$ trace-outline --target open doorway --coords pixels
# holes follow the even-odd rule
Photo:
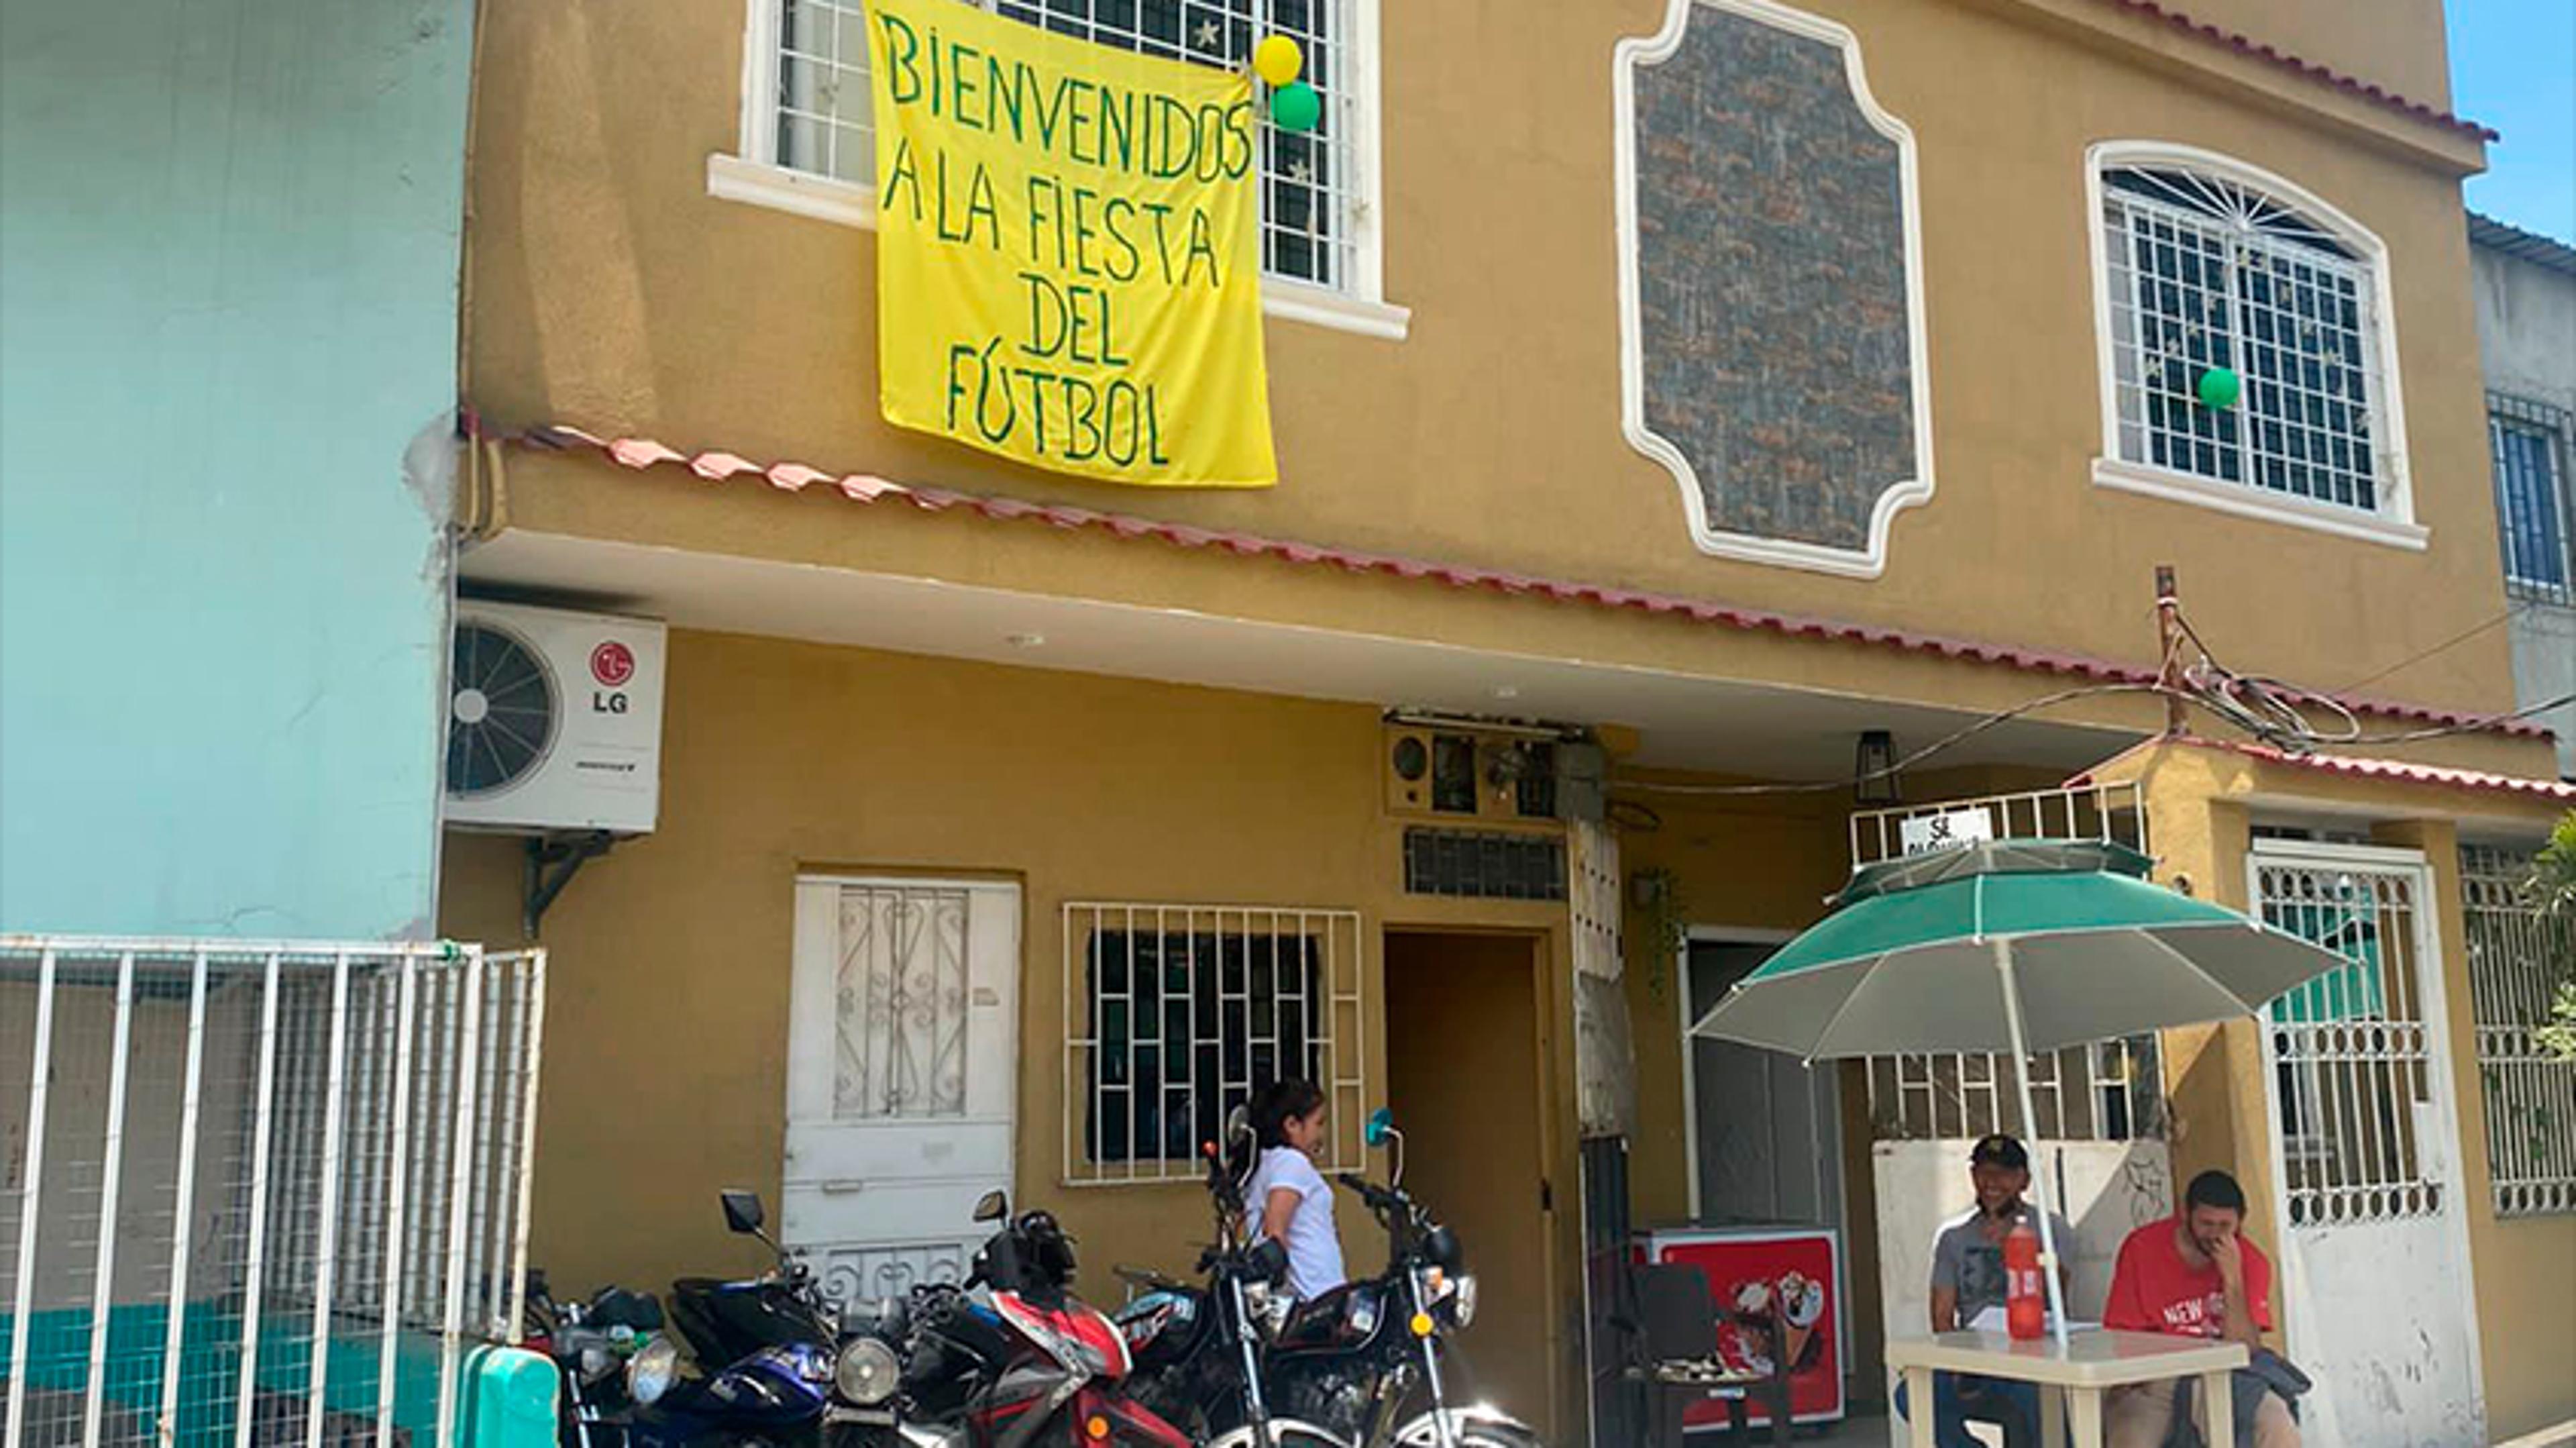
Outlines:
[[[1548,1281],[1544,1106],[1548,1098],[1539,1036],[1544,1007],[1539,938],[1523,935],[1389,931],[1385,943],[1389,1104],[1407,1139],[1407,1189],[1457,1232],[1479,1286],[1481,1312],[1462,1340],[1469,1391],[1542,1428],[1550,1422],[1556,1327]],[[1383,1243],[1364,1244],[1347,1224],[1342,1231],[1356,1272],[1382,1260]]]
[[[1838,1071],[1830,1064],[1814,1069],[1793,1055],[1696,1035],[1685,1040],[1694,1218],[1703,1223],[1795,1223],[1841,1228],[1843,1215],[1843,1141]],[[1696,932],[1688,946],[1685,1030],[1779,948],[1779,938]]]

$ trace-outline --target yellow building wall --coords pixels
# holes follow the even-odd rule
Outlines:
[[[1354,908],[1362,912],[1368,959],[1365,1051],[1372,1103],[1384,1100],[1387,1050],[1438,1050],[1436,1037],[1387,1041],[1379,974],[1382,931],[1391,926],[1506,928],[1535,937],[1553,985],[1538,1066],[1554,1212],[1547,1303],[1487,1303],[1488,1313],[1554,1311],[1564,1374],[1554,1391],[1573,1404],[1580,1327],[1578,1170],[1572,1133],[1571,953],[1563,905],[1451,900],[1401,895],[1400,824],[1384,815],[1377,709],[679,630],[671,633],[660,827],[585,868],[544,918],[550,984],[530,1258],[567,1292],[614,1281],[659,1291],[676,1274],[755,1269],[759,1251],[724,1231],[715,1192],[748,1184],[777,1206],[784,1134],[793,887],[800,870],[1010,878],[1023,888],[1017,1199],[1056,1211],[1080,1241],[1081,1290],[1096,1303],[1123,1300],[1109,1268],[1124,1261],[1187,1274],[1211,1228],[1201,1186],[1063,1187],[1062,912],[1068,899]],[[443,933],[497,944],[518,939],[523,841],[453,832],[447,837]],[[1344,1202],[1341,1235],[1354,1270],[1375,1270],[1385,1246],[1364,1212]],[[1416,1153],[1464,1149],[1461,1143],[1415,1142]]]
[[[1611,80],[1613,47],[1662,24],[1663,0],[1498,9],[1480,0],[1405,0],[1380,10],[1386,294],[1412,311],[1411,337],[1396,343],[1273,318],[1268,345],[1283,484],[1255,495],[1139,494],[1022,470],[886,426],[877,418],[871,232],[707,196],[707,157],[738,149],[743,31],[740,5],[626,6],[523,0],[486,17],[470,204],[468,396],[503,426],[551,420],[930,484],[1144,511],[1176,521],[2147,661],[2152,566],[2174,562],[2200,628],[2237,667],[2330,683],[2367,676],[2467,632],[2502,608],[2457,177],[2479,163],[2476,144],[2092,0],[1816,0],[1813,8],[1858,32],[1873,91],[1919,140],[1937,498],[1897,520],[1886,576],[1866,582],[1709,557],[1693,548],[1676,486],[1620,436]],[[2088,465],[2101,448],[2084,153],[2111,137],[2175,141],[2228,153],[2300,183],[2374,229],[2390,247],[2414,493],[2432,544],[2415,553],[2094,487]],[[2438,7],[2427,0],[2373,0],[2367,24],[2325,0],[2236,0],[2216,8],[2230,24],[2421,94],[2439,95]],[[769,554],[804,546],[780,527],[846,538],[879,525],[844,511],[735,523],[757,485],[736,484],[653,514],[650,541]],[[2440,651],[2374,686],[2394,695],[2468,708],[2511,706],[2507,642],[2493,632]],[[976,577],[991,567],[989,525],[901,533],[901,572]],[[1011,586],[1077,595],[1121,587],[1072,548],[1028,548]],[[1194,603],[1252,611],[1303,600],[1280,569],[1192,577]],[[1435,637],[1445,604],[1419,588],[1371,620],[1376,630]],[[539,469],[514,482],[526,492],[576,485]],[[589,511],[586,533],[636,526]]]
[[[2474,808],[2486,830],[2507,827],[2535,836],[2555,817],[2548,806],[2413,786],[2300,774],[2209,751],[2182,748],[2142,753],[2105,776],[2139,779],[2147,786],[2162,879],[2187,878],[2198,895],[2242,910],[2249,904],[2246,867],[2254,819],[2323,812],[2363,825],[2380,843],[2423,850],[2432,871],[2444,994],[2462,1160],[2459,1182],[2467,1217],[2489,1427],[2499,1440],[2576,1418],[2576,1216],[2501,1221],[2494,1211],[2484,1109],[2471,1016],[2471,988],[2453,812]],[[2245,1183],[2250,1201],[2249,1232],[2267,1244],[2280,1240],[2271,1149],[2273,1126],[2258,1026],[2244,1021],[2165,1033],[2167,1084],[2174,1115],[2175,1181],[2213,1167],[2231,1170]]]

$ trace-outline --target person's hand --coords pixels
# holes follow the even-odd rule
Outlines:
[[[2230,1288],[2242,1288],[2244,1272],[2244,1256],[2241,1240],[2237,1234],[2231,1231],[2220,1237],[2213,1246],[2211,1255],[2224,1284]]]

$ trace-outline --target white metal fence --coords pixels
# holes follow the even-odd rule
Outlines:
[[[2156,1036],[2149,1034],[2035,1056],[2030,1067],[2035,1122],[2022,1121],[2016,1098],[2014,1059],[2002,1053],[1909,1054],[1869,1058],[1867,1066],[1873,1133],[1878,1139],[1965,1139],[2003,1131],[2034,1140],[2121,1141],[2162,1134],[2163,1094]],[[2143,789],[2135,784],[2077,786],[1910,805],[1855,813],[1848,827],[1854,868],[1900,857],[1940,841],[1978,838],[2107,841],[2150,850]]]
[[[1363,938],[1360,915],[1348,910],[1082,902],[1064,906],[1065,1158],[1069,1185],[1197,1180],[1199,1144],[1215,1138],[1225,1112],[1281,1077],[1305,1077],[1326,1092],[1333,1135],[1329,1168],[1356,1169],[1362,1164],[1361,1130],[1367,1109],[1362,1016]]]
[[[2546,916],[2522,894],[2529,858],[2464,851],[2464,896],[2475,1040],[2483,1094],[2495,1211],[2502,1217],[2576,1212],[2576,1063],[2543,1050],[2535,1030],[2548,1023],[2551,1001],[2560,984],[2576,976],[2576,920]]]
[[[0,1444],[332,1445],[454,1442],[460,1355],[467,1339],[516,1340],[545,986],[543,953],[488,954],[476,947],[0,935],[0,1355],[7,1411]]]

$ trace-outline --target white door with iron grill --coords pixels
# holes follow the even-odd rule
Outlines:
[[[2266,1062],[2272,1108],[2287,1352],[2318,1384],[2303,1406],[2306,1441],[2363,1448],[2429,1448],[2486,1443],[2476,1320],[2434,898],[2422,856],[2411,851],[2260,840],[2250,864],[2254,899],[2265,922],[2329,946],[2350,963],[2274,1002],[2265,1015]]]
[[[977,1197],[1012,1182],[1021,913],[1018,886],[1007,883],[807,876],[797,883],[781,1242],[808,1254],[827,1291],[844,1301],[898,1294],[916,1282],[962,1279],[980,1236],[970,1218]]]

